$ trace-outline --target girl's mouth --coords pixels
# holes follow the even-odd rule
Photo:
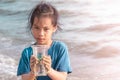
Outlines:
[[[38,41],[44,41],[46,39],[42,38],[38,38]]]

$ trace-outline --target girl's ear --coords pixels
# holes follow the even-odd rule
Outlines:
[[[57,26],[54,26],[54,28],[53,32],[56,32],[57,28]]]

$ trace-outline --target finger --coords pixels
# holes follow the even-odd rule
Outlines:
[[[36,57],[33,55],[31,55],[31,59],[34,58]]]
[[[44,59],[49,59],[50,58],[51,60],[51,56],[49,55],[47,56],[43,56]]]
[[[30,65],[31,69],[32,68],[36,65],[32,63]]]
[[[49,65],[47,64],[51,65],[51,58],[49,57],[47,58],[43,58],[43,64],[45,65]]]
[[[31,63],[30,66],[31,70],[33,70],[35,65],[36,64]]]
[[[35,60],[35,56],[32,55],[30,59],[30,62],[33,62]]]
[[[49,61],[43,61],[43,64],[46,65],[51,65],[51,62]]]
[[[43,62],[44,61],[48,62],[51,61],[51,57],[49,56],[44,56],[43,58]]]
[[[43,62],[43,65],[44,63],[46,70],[47,68],[47,72],[51,67],[51,63],[49,62]]]
[[[45,67],[47,64],[47,66],[51,67],[51,64],[49,63],[44,63]]]
[[[30,63],[34,63],[37,64],[38,62],[38,60],[33,54],[30,59]]]
[[[46,70],[49,71],[51,67],[50,65],[45,65]]]
[[[33,59],[32,61],[31,59],[30,66],[34,66],[36,63]]]

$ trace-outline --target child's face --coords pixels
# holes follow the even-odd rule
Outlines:
[[[50,17],[43,17],[39,18],[35,17],[32,28],[32,33],[37,42],[37,44],[42,45],[47,45],[51,44],[51,41],[53,40],[51,40],[53,32],[57,31],[56,30],[56,28],[57,27],[53,26],[52,21]]]

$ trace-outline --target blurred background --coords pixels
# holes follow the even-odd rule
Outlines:
[[[57,8],[60,14],[60,17],[59,21],[61,24],[62,29],[63,27],[63,31],[58,33],[54,35],[54,39],[63,41],[68,45],[71,63],[72,68],[73,72],[69,75],[68,80],[120,80],[120,47],[120,37],[119,39],[120,33],[120,0],[43,0],[49,2]],[[33,43],[34,41],[33,37],[32,37],[27,28],[27,24],[28,16],[31,10],[36,4],[40,2],[40,0],[0,0],[0,80],[20,80],[20,77],[17,77],[16,74],[18,64],[21,53],[23,49]]]

